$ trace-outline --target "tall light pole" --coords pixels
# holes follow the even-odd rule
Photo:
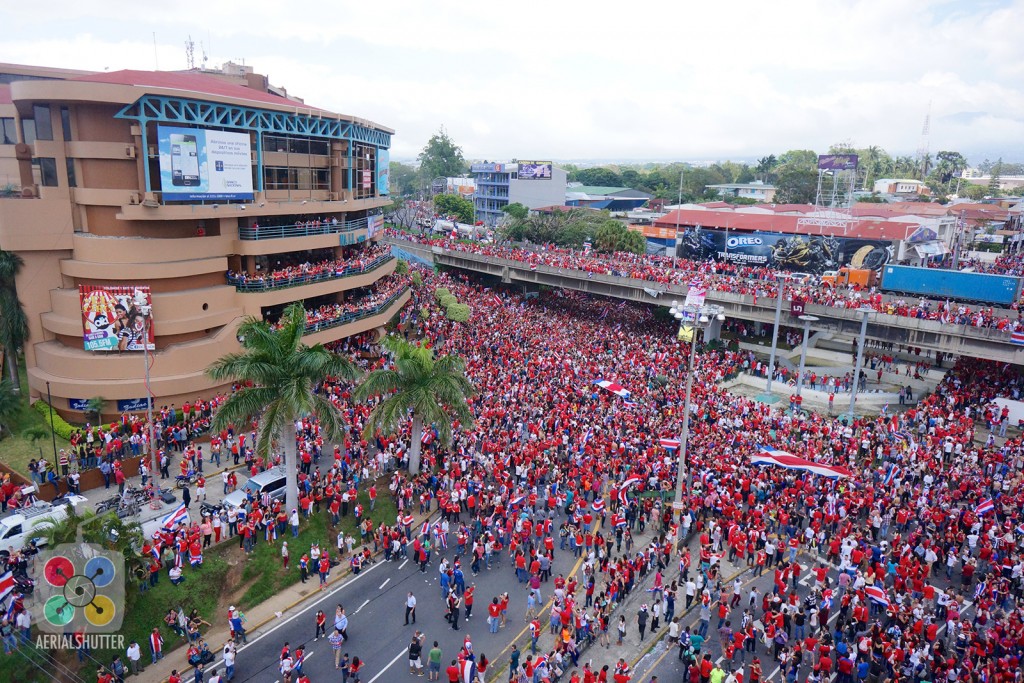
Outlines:
[[[782,304],[784,291],[785,286],[789,279],[788,273],[776,273],[777,293],[775,315],[767,377],[766,392],[756,398],[761,402],[770,404],[775,403],[778,399],[772,392],[772,384],[777,350],[777,346],[781,317]]]
[[[147,447],[148,457],[148,466],[151,471],[160,464],[156,462],[155,453],[154,427],[152,410],[153,404],[153,394],[151,390],[150,378],[149,343],[149,330],[150,320],[149,316],[143,316],[143,343],[144,371],[147,407],[148,437],[149,442]]]
[[[855,403],[862,368],[864,347],[869,316],[875,310],[869,307],[862,307],[856,310],[862,315],[862,321],[855,364],[855,367],[849,407],[849,419],[852,424],[853,420]]]
[[[52,400],[49,380],[46,384],[50,426],[51,428],[51,433],[54,459],[53,464],[55,469],[57,466],[57,449],[56,445],[54,423]]]
[[[681,306],[674,301],[670,311],[673,317],[680,321],[680,337],[687,322],[693,327],[690,342],[690,353],[683,410],[684,414],[679,446],[679,461],[676,486],[676,502],[683,505],[683,472],[687,473],[685,490],[688,494],[692,489],[692,472],[687,463],[687,444],[688,440],[690,411],[695,362],[695,352],[698,330],[706,331],[717,321],[725,321],[724,307],[712,304],[697,306]]]
[[[811,323],[816,322],[820,319],[816,316],[810,315],[802,315],[798,317],[804,322],[803,339],[799,372],[797,380],[796,395],[801,396],[805,366],[809,337]]]

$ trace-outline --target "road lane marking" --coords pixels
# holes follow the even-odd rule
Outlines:
[[[373,683],[378,680],[382,675],[402,657],[406,654],[406,650],[404,647],[395,658],[394,658],[377,674],[373,678],[369,679],[368,683]]]
[[[353,614],[358,614],[365,606],[369,604],[370,600],[366,599],[360,606],[360,607],[355,610]]]
[[[398,569],[401,570],[408,562],[409,561],[407,557],[404,561],[400,564]]]
[[[379,586],[379,590],[381,590],[390,582],[391,578],[389,577]]]

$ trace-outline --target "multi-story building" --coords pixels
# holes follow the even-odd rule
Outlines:
[[[477,220],[489,226],[495,225],[503,215],[503,210],[509,203],[520,203],[531,209],[564,204],[568,173],[549,162],[528,162],[520,161],[511,163],[479,163],[470,165],[475,182],[474,207]]]
[[[90,397],[106,398],[106,415],[144,407],[147,393],[143,378],[147,360],[155,405],[180,404],[224,390],[203,374],[213,360],[240,347],[235,329],[247,315],[273,322],[288,303],[302,301],[311,312],[306,342],[328,342],[381,327],[410,297],[391,275],[397,263],[374,239],[387,198],[389,149],[393,130],[369,121],[316,108],[267,87],[265,78],[246,78],[244,84],[202,73],[129,71],[90,73],[0,64],[0,247],[23,257],[16,287],[29,319],[30,335],[25,351],[31,395],[52,395],[55,410],[76,416]]]

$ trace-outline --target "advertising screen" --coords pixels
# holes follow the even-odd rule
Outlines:
[[[390,191],[390,173],[389,168],[390,154],[388,149],[379,148],[377,155],[377,186],[379,195],[389,195]]]
[[[871,240],[813,235],[815,236],[760,232],[741,232],[691,227],[682,231],[678,256],[698,260],[712,259],[731,263],[818,274],[845,266],[878,270],[892,258],[892,243],[884,240]]]
[[[553,162],[518,161],[518,178],[521,180],[530,180],[541,179],[550,180],[552,177]]]
[[[84,349],[90,351],[140,351],[146,348],[152,351],[155,347],[152,320],[152,304],[150,288],[146,286],[107,286],[79,285],[80,299],[83,321]]]
[[[203,201],[203,200],[253,199],[253,185],[250,138],[248,134],[201,129],[158,126],[159,163],[162,193],[165,201]]]
[[[832,155],[819,155],[818,160],[818,166],[819,170],[856,170],[858,163],[858,155],[854,154],[834,154]]]

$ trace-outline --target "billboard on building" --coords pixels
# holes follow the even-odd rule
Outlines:
[[[85,351],[139,351],[147,348],[152,351],[155,347],[152,323],[152,302],[150,288],[146,286],[107,286],[79,285],[80,301],[83,319],[83,337]]]
[[[165,201],[203,201],[253,198],[253,180],[250,136],[246,133],[235,133],[215,130],[158,126],[157,131],[162,195]]]
[[[370,189],[372,186],[373,172],[369,169],[364,169],[361,174],[361,179],[362,189]]]
[[[858,165],[858,155],[854,154],[832,154],[830,155],[819,155],[818,160],[818,170],[855,170]]]
[[[382,214],[367,216],[367,238],[371,239],[383,228],[384,222],[384,218]]]
[[[487,162],[483,163],[479,163],[471,164],[471,172],[476,173],[500,173],[505,172],[505,165],[501,163],[496,163]]]
[[[541,179],[548,180],[552,179],[553,162],[523,161],[518,161],[518,179],[523,180],[532,180]]]
[[[390,191],[390,170],[389,170],[390,156],[389,149],[379,148],[377,154],[377,187],[379,195],[389,195]]]
[[[845,266],[878,270],[893,257],[893,246],[891,241],[812,235],[801,235],[767,232],[742,232],[694,227],[688,227],[681,232],[678,256],[695,260],[712,260],[762,267],[819,274]]]

